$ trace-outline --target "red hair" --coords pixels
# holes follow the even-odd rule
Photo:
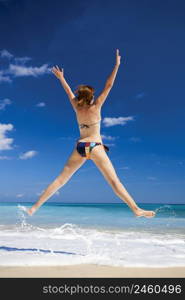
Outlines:
[[[91,101],[93,100],[94,96],[94,92],[95,92],[94,88],[88,85],[79,85],[75,93],[77,93],[76,100],[77,98],[77,106],[81,107],[85,105],[85,104],[87,105],[91,105]]]

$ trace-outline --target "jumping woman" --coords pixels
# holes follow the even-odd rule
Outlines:
[[[127,204],[136,216],[153,217],[156,213],[153,211],[149,211],[139,208],[131,196],[127,191],[119,179],[111,162],[107,154],[109,148],[103,144],[100,133],[101,109],[114,83],[115,78],[120,65],[121,55],[120,57],[118,48],[116,51],[116,62],[112,72],[106,81],[104,89],[96,99],[94,97],[94,88],[88,85],[79,85],[76,91],[73,93],[64,77],[64,70],[59,68],[58,66],[52,68],[52,72],[60,81],[69,98],[71,104],[76,114],[80,132],[80,138],[76,142],[74,149],[58,177],[50,184],[42,194],[37,202],[30,208],[26,211],[30,216],[47,200],[60,188],[65,185],[75,172],[85,163],[87,159],[91,159],[99,169],[108,183],[112,188],[115,194]]]

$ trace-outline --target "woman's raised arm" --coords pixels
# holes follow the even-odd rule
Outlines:
[[[95,102],[96,104],[101,106],[103,104],[107,97],[114,83],[116,76],[117,72],[119,68],[121,56],[119,55],[119,51],[117,48],[116,53],[116,63],[114,67],[112,72],[108,78],[105,84],[105,86],[103,90],[96,100]]]
[[[116,63],[113,70],[111,74],[108,78],[106,82],[105,86],[110,86],[112,87],[114,83],[114,81],[116,77],[116,75],[120,65],[121,56],[119,55],[119,51],[117,48],[116,53]]]
[[[63,87],[66,92],[73,107],[75,109],[76,105],[75,107],[76,101],[74,100],[75,96],[70,87],[66,81],[64,77],[64,71],[63,67],[60,71],[60,69],[57,65],[55,68],[54,66],[51,70],[54,74],[60,81]]]

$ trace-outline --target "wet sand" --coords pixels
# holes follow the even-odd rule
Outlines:
[[[20,266],[7,266],[0,267],[0,278],[117,278],[155,278],[185,278],[185,267],[167,267],[157,268],[131,267],[117,267],[100,265],[88,264],[84,264],[80,265],[58,266],[28,266],[24,267]]]

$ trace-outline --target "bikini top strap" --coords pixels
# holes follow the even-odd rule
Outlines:
[[[84,128],[84,127],[88,128],[93,125],[97,124],[102,121],[100,119],[98,122],[90,124],[86,125],[88,124],[82,124],[84,123],[80,124],[79,125],[80,128]]]

